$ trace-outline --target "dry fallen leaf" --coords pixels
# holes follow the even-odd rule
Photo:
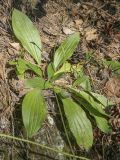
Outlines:
[[[55,36],[59,35],[59,27],[55,26],[51,27],[46,26],[42,28],[43,32],[44,32],[49,35]]]
[[[17,43],[13,42],[15,43],[9,43],[12,47],[18,51],[20,50],[20,45],[21,44]]]
[[[107,92],[106,92],[108,96],[114,96],[112,95],[119,97],[120,99],[120,77],[112,77],[114,78],[110,78],[106,84],[106,86],[105,87]]]
[[[7,61],[5,56],[1,53],[0,56],[0,78],[4,79],[6,75],[5,73],[5,69],[6,61]]]
[[[85,36],[87,41],[96,40],[98,37],[97,30],[93,28],[93,29],[88,27],[88,28],[85,29]]]
[[[69,35],[74,33],[74,31],[66,27],[63,27],[63,33],[67,35]]]
[[[113,99],[115,102],[116,103],[120,103],[120,77],[112,77],[114,78],[110,78],[107,82],[105,86],[105,92],[108,97]]]
[[[77,19],[73,22],[75,22],[76,26],[81,25],[83,24],[83,20],[81,19]]]
[[[82,27],[83,21],[82,19],[76,19],[75,21],[74,19],[75,27],[80,31],[84,30],[83,29],[83,25]]]

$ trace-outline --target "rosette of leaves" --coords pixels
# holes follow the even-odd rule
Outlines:
[[[90,82],[89,77],[85,75],[81,70],[81,65],[72,65],[69,63],[67,61],[73,54],[80,40],[80,36],[79,33],[75,33],[66,38],[64,41],[55,52],[53,61],[48,65],[47,70],[47,78],[42,77],[45,75],[40,67],[41,61],[41,53],[42,47],[39,33],[28,17],[24,14],[18,10],[14,9],[12,16],[12,25],[14,33],[23,46],[37,63],[33,64],[25,60],[20,58],[16,61],[11,63],[11,64],[16,66],[17,73],[18,77],[24,79],[26,89],[27,88],[31,88],[25,96],[22,103],[22,114],[23,122],[27,132],[28,137],[34,136],[41,127],[47,115],[47,109],[44,97],[42,93],[44,89],[49,89],[53,90],[60,102],[60,106],[63,107],[64,113],[69,126],[69,128],[76,141],[78,145],[86,149],[88,149],[92,146],[93,142],[93,130],[92,123],[93,119],[100,130],[106,133],[110,133],[111,129],[108,123],[109,116],[104,111],[105,107],[113,104],[107,100],[103,95],[100,95],[91,91],[91,86]],[[70,84],[64,83],[60,85],[59,80],[69,74],[75,75],[73,74],[77,72],[79,76],[75,76],[76,79]],[[27,70],[31,70],[37,76],[33,78],[26,79],[24,74]]]

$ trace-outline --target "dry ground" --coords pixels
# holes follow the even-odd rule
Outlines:
[[[81,35],[81,41],[71,60],[71,63],[75,63],[79,62],[84,64],[86,59],[85,57],[85,53],[93,53],[92,56],[93,60],[88,64],[86,66],[85,70],[87,75],[89,75],[92,81],[92,87],[94,91],[106,95],[109,99],[114,97],[115,105],[110,109],[107,110],[111,116],[110,122],[113,128],[113,133],[110,135],[106,135],[102,133],[96,128],[94,130],[94,144],[90,151],[86,152],[77,147],[74,148],[76,153],[79,155],[85,156],[93,160],[120,160],[120,131],[119,133],[120,125],[120,76],[116,77],[109,68],[106,68],[100,65],[102,59],[120,61],[120,0],[54,0],[40,0],[33,9],[34,3],[32,5],[24,0],[1,0],[0,3],[0,132],[2,133],[9,134],[21,137],[23,136],[24,131],[21,119],[21,102],[24,90],[21,83],[17,78],[13,67],[9,66],[9,61],[17,58],[20,54],[20,50],[18,42],[14,36],[11,26],[11,12],[14,7],[19,9],[26,13],[36,26],[40,33],[43,45],[43,52],[44,56],[43,61],[43,67],[49,62],[55,47],[59,45],[63,40],[66,37],[74,31],[79,31]],[[36,148],[31,147],[21,142],[21,143],[16,142],[1,138],[0,141],[0,160],[19,159],[33,159],[40,160],[59,159],[63,160],[67,158],[62,155],[55,154],[52,152],[46,151]],[[43,127],[34,139],[36,141],[59,149],[62,148],[67,148],[66,145],[64,135],[58,128],[58,124],[52,122],[49,120],[57,120],[59,124],[57,114],[54,108],[54,100],[48,99],[49,111],[50,113]]]

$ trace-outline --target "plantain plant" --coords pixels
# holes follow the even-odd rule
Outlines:
[[[41,41],[39,33],[29,18],[24,14],[18,10],[14,8],[12,15],[12,24],[13,30],[15,35],[22,45],[28,52],[34,60],[35,62],[34,64],[19,57],[15,62],[12,62],[16,67],[17,74],[19,78],[23,78],[25,83],[25,88],[31,88],[28,92],[24,97],[22,104],[22,114],[23,122],[27,132],[28,137],[34,136],[41,127],[47,115],[47,108],[45,100],[43,93],[44,90],[52,90],[61,107],[63,107],[64,114],[68,123],[69,129],[74,137],[78,145],[83,148],[88,149],[92,146],[93,142],[93,121],[101,131],[107,133],[111,133],[111,128],[108,123],[109,116],[105,113],[104,109],[108,106],[113,104],[110,102],[102,95],[92,92],[90,81],[88,76],[85,75],[82,70],[82,66],[78,64],[74,66],[66,61],[71,57],[77,46],[80,40],[80,36],[78,32],[71,35],[67,38],[64,41],[55,52],[53,60],[48,64],[47,69],[47,77],[45,77],[46,73],[42,69],[41,65],[42,49]],[[25,77],[25,73],[27,70],[31,70],[35,76],[28,79]],[[66,79],[69,79],[69,83]]]

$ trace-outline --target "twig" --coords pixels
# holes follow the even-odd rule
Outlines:
[[[64,152],[60,150],[54,149],[56,148],[49,147],[45,145],[40,144],[36,142],[24,139],[17,137],[16,137],[9,135],[4,134],[0,134],[0,137],[8,138],[9,139],[13,139],[17,141],[18,141],[22,142],[20,141],[27,143],[35,145],[40,147],[46,149],[50,150],[54,152],[63,154],[69,157],[77,158],[83,160],[90,160],[90,159],[83,157],[75,155],[70,154],[66,152]]]

